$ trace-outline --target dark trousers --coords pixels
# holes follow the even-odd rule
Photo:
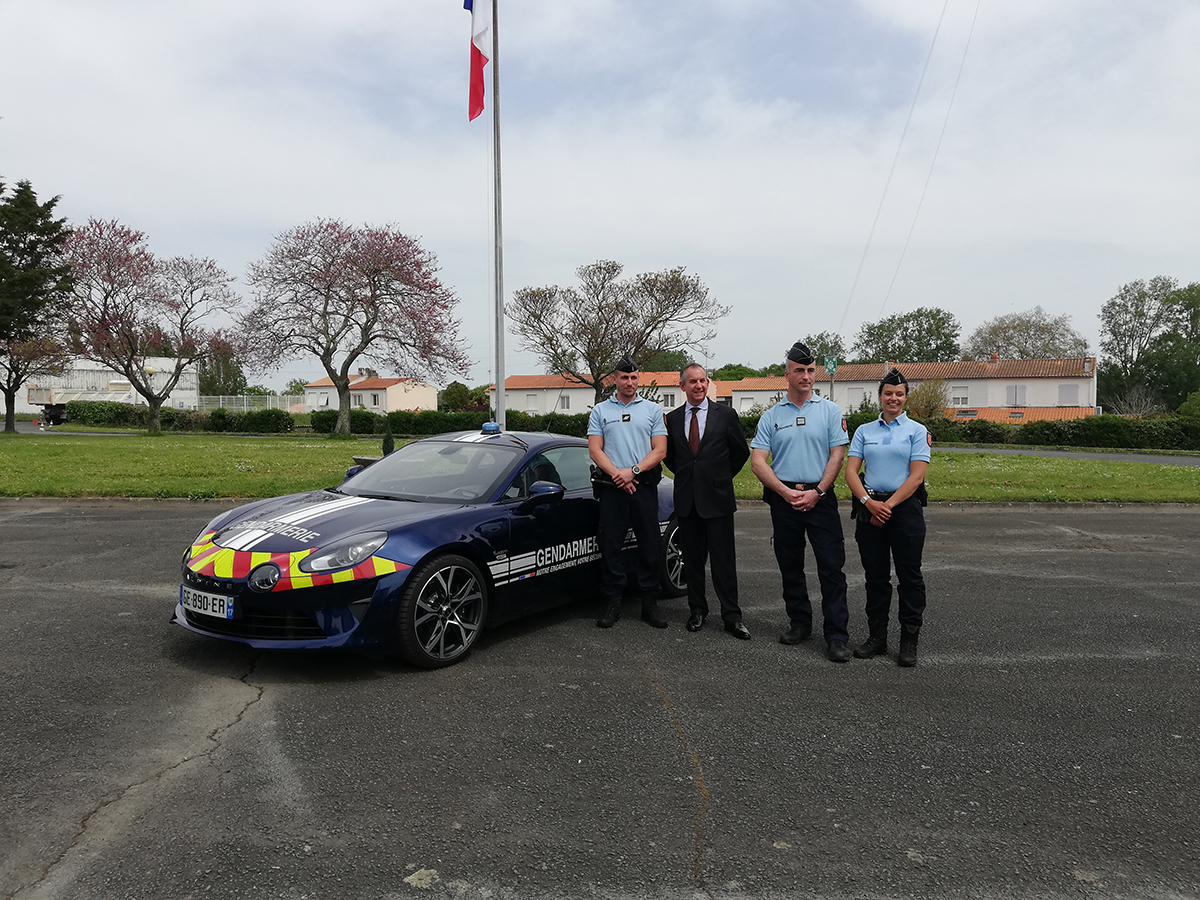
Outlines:
[[[926,531],[923,510],[918,499],[909,498],[895,507],[888,521],[881,527],[871,526],[869,516],[860,510],[855,534],[865,575],[866,613],[869,622],[889,620],[892,590],[890,579],[892,561],[894,561],[898,584],[898,620],[903,625],[921,626],[926,602],[926,591],[921,569],[922,554]]]
[[[689,607],[705,615],[709,612],[706,597],[705,570],[706,563],[711,556],[711,574],[716,594],[720,603],[722,619],[727,623],[741,622],[742,616],[738,600],[733,514],[703,519],[693,511],[690,515],[679,517],[681,548],[687,582]]]
[[[844,538],[835,495],[832,489],[808,512],[798,512],[774,491],[764,491],[771,512],[774,550],[781,573],[785,606],[792,627],[807,630],[812,628],[812,609],[808,594],[804,568],[806,538],[812,545],[821,587],[824,637],[828,641],[848,641],[847,582],[844,574],[845,554]]]
[[[660,534],[658,524],[658,486],[641,483],[632,495],[614,486],[607,485],[600,487],[599,504],[599,541],[601,556],[601,576],[603,596],[608,603],[620,602],[628,581],[623,549],[628,531],[631,527],[637,540],[635,578],[638,595],[643,598],[656,597],[659,591]]]

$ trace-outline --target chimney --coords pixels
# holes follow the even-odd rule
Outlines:
[[[989,365],[997,365],[1000,360],[999,353],[993,352],[989,360]]]

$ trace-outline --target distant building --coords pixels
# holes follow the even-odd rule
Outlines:
[[[374,370],[360,369],[358,373],[350,376],[350,399],[352,408],[365,409],[377,414],[384,414],[395,411],[437,410],[437,389],[433,386],[412,378],[380,378]],[[305,385],[305,412],[310,413],[327,409],[338,410],[338,396],[331,380],[327,377]]]
[[[945,383],[949,404],[945,415],[958,420],[976,418],[1017,423],[1036,420],[1080,418],[1096,414],[1096,358],[1036,360],[1003,360],[994,356],[991,360],[946,362],[853,364],[839,366],[831,381],[819,366],[815,392],[838,403],[846,415],[855,411],[866,401],[877,401],[878,383],[892,367],[900,368],[913,389],[924,381],[939,379]],[[756,405],[770,407],[787,393],[784,376],[747,378],[733,385],[732,404],[741,413]]]
[[[546,375],[516,375],[505,377],[506,408],[537,415],[555,412],[567,414],[587,413],[594,405],[595,393],[591,386],[583,385],[564,374]],[[653,385],[657,400],[664,410],[669,411],[686,400],[679,388],[679,372],[640,372],[639,383],[643,391]],[[709,397],[729,403],[717,394],[717,382],[710,382]]]
[[[44,407],[27,403],[31,390],[43,398],[47,389],[54,405],[79,400],[116,402],[145,406],[146,402],[124,375],[102,364],[87,359],[75,358],[62,376],[38,376],[30,379],[18,393],[14,411],[22,413],[41,412]],[[195,365],[189,365],[184,370],[175,387],[162,404],[164,408],[197,409],[199,401],[198,376]],[[164,388],[176,362],[175,358],[148,357],[142,362],[152,389],[158,391]]]

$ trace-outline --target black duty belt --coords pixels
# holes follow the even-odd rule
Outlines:
[[[872,499],[879,501],[885,501],[893,496],[894,492],[885,492],[881,491],[867,490],[867,495]]]
[[[802,491],[811,490],[819,490],[819,482],[815,483],[781,481],[782,484],[790,489]]]

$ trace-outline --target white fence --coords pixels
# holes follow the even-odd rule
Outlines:
[[[304,412],[304,397],[300,395],[243,395],[241,396],[200,396],[198,410],[205,412],[211,412],[219,408],[224,408],[232,411],[245,412],[264,409],[275,409],[292,410],[293,407],[299,407],[293,411]]]

